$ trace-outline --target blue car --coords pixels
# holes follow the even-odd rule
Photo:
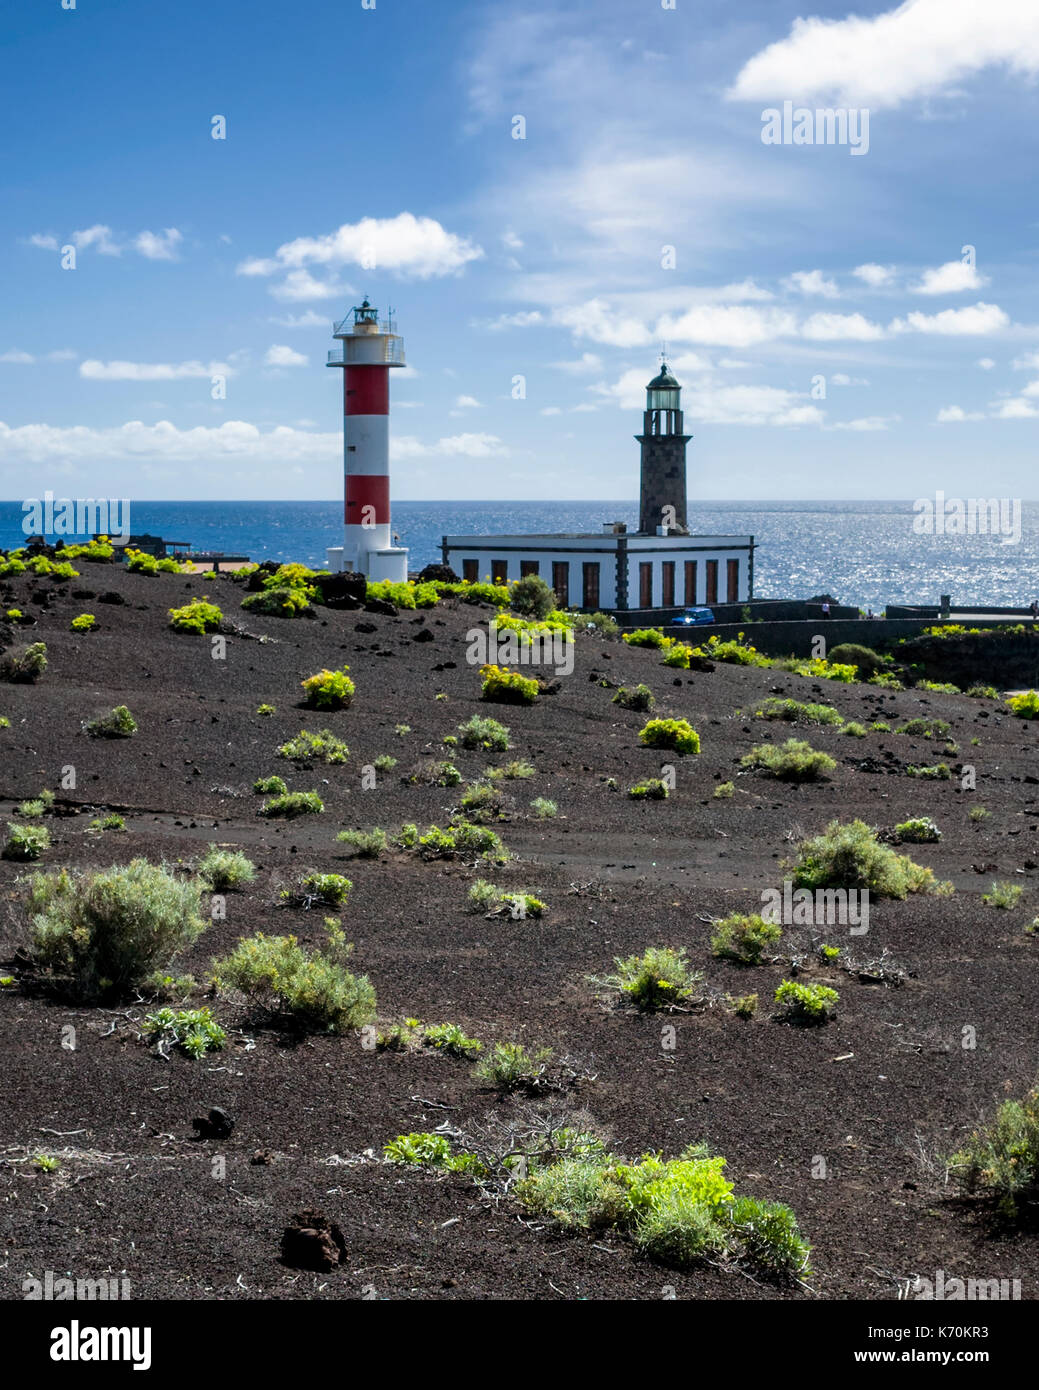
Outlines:
[[[688,607],[673,618],[670,625],[683,627],[697,625],[712,624],[716,621],[712,608],[707,607]]]

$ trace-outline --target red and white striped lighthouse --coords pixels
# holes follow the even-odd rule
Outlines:
[[[379,322],[378,313],[366,300],[333,327],[333,336],[341,342],[329,352],[327,366],[344,368],[344,470],[345,478],[344,545],[327,550],[329,569],[361,572],[372,580],[404,581],[407,577],[408,549],[393,546],[390,510],[389,435],[389,369],[405,366],[403,339],[396,334],[394,319]]]

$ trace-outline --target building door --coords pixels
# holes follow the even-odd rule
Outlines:
[[[508,580],[508,563],[506,559],[493,559],[491,563],[492,582],[496,585],[506,585]]]
[[[640,608],[652,608],[652,588],[653,566],[651,562],[642,562],[639,566],[639,576]]]
[[[685,592],[684,601],[686,606],[695,606],[697,601],[697,561],[685,561],[684,566]]]
[[[727,601],[731,603],[737,602],[739,598],[739,559],[727,559]]]
[[[478,583],[479,564],[478,559],[473,559],[463,559],[462,564],[464,582],[469,583]]]
[[[595,612],[599,611],[600,597],[600,567],[599,562],[586,562],[582,564],[583,592],[582,606],[586,611]]]
[[[520,560],[520,577],[540,576],[540,562],[536,560],[528,560]]]
[[[705,603],[709,606],[718,602],[718,560],[706,560],[706,588]]]
[[[569,562],[552,562],[552,586],[556,594],[557,601],[559,608],[566,608],[569,604]]]
[[[675,590],[676,568],[674,561],[663,561],[662,566],[662,594],[661,603],[663,607],[672,607],[675,603]]]

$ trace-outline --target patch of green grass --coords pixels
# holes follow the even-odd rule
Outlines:
[[[528,779],[536,775],[536,769],[532,764],[520,759],[515,759],[499,766],[492,766],[485,769],[485,776],[492,780],[503,779],[507,780]]]
[[[986,808],[980,805],[974,805],[969,808],[968,815],[971,822],[976,823],[981,823],[991,818],[992,813]]]
[[[295,818],[303,815],[323,813],[324,803],[316,791],[310,792],[292,792],[276,796],[265,802],[258,813],[270,818]]]
[[[951,770],[947,764],[940,763],[933,765],[907,765],[906,772],[908,776],[931,780],[950,780],[952,776]]]
[[[1008,910],[1016,906],[1023,895],[1023,886],[1003,881],[994,881],[989,892],[982,896],[982,900],[985,905],[1002,910]]]
[[[349,755],[349,749],[343,741],[325,729],[315,734],[306,730],[302,730],[277,748],[278,756],[291,760],[304,767],[317,763],[324,763],[336,765],[345,763]]]
[[[198,875],[204,885],[212,892],[221,892],[240,889],[254,881],[256,874],[255,865],[240,851],[222,849],[215,844],[210,844],[198,867]]]
[[[125,818],[119,813],[110,813],[104,816],[93,819],[88,826],[89,830],[104,832],[111,830],[120,831],[125,830]]]
[[[939,737],[944,738],[950,733],[950,726],[947,721],[932,717],[916,717],[906,721],[895,730],[896,733],[914,737],[933,738]]]
[[[543,797],[537,797],[530,802],[530,810],[533,816],[538,819],[545,819],[557,817],[558,807],[554,800]]]
[[[555,1054],[551,1047],[537,1047],[531,1054],[521,1043],[499,1042],[494,1045],[478,1064],[473,1073],[476,1078],[502,1091],[509,1091],[533,1088],[546,1072],[548,1063]]]
[[[376,771],[380,773],[390,773],[398,764],[398,760],[390,755],[386,754],[379,754],[373,761],[373,765]]]
[[[478,715],[474,715],[458,728],[459,741],[463,747],[472,749],[478,748],[496,751],[507,751],[509,747],[510,729],[493,718]]]
[[[760,769],[780,780],[800,783],[818,780],[837,766],[836,761],[826,753],[813,749],[808,742],[791,738],[786,740],[782,745],[764,744],[755,747],[740,761],[743,767]]]
[[[768,922],[758,914],[747,915],[735,913],[715,922],[711,938],[711,949],[715,956],[747,965],[760,965],[766,950],[781,940],[782,930],[778,924]]]
[[[377,827],[366,831],[358,830],[345,830],[338,833],[336,837],[337,842],[347,844],[359,858],[376,859],[388,849],[388,838],[385,830]]]
[[[755,717],[768,720],[806,724],[840,726],[843,722],[842,717],[835,708],[824,704],[804,703],[790,698],[769,697],[754,711]]]

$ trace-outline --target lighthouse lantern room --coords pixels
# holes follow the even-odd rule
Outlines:
[[[333,336],[339,342],[328,354],[327,366],[343,369],[344,429],[344,544],[326,550],[330,570],[359,572],[371,580],[405,581],[407,577],[408,550],[394,545],[390,509],[389,431],[389,371],[405,365],[404,345],[391,314],[382,322],[366,297],[348,316],[333,325]]]

